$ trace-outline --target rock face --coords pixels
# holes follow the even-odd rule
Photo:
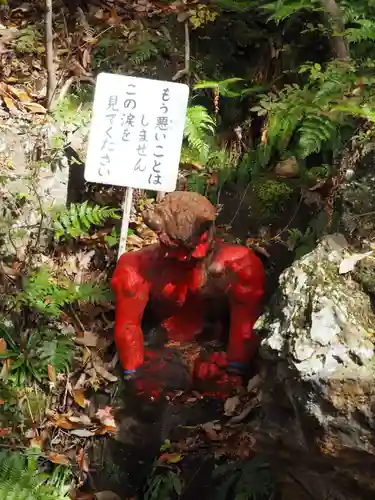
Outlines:
[[[27,246],[32,241],[37,248],[41,243],[39,227],[48,228],[50,223],[51,208],[64,206],[67,202],[69,171],[69,161],[68,154],[62,143],[64,136],[58,126],[51,122],[42,123],[37,125],[14,119],[8,124],[0,122],[0,253],[1,257],[15,257],[22,258]],[[72,144],[82,145],[75,136],[71,133],[68,137]],[[44,161],[38,160],[39,155]],[[43,218],[40,217],[43,210]]]
[[[297,261],[281,275],[278,289],[267,312],[258,321],[256,329],[267,336],[262,344],[261,355],[264,360],[264,383],[261,396],[262,418],[252,425],[260,450],[276,461],[276,468],[283,470],[306,490],[307,498],[364,500],[375,498],[375,386],[374,382],[375,372],[374,339],[375,319],[369,298],[349,275],[338,275],[338,267],[345,254],[346,241],[343,235],[326,236],[314,251]]]

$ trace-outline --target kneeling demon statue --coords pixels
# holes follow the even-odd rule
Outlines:
[[[215,207],[203,196],[196,193],[176,191],[166,196],[163,201],[142,214],[146,225],[157,233],[160,243],[133,252],[125,253],[119,260],[112,279],[112,285],[116,298],[115,340],[123,370],[127,378],[138,378],[149,362],[142,327],[146,311],[151,311],[162,329],[166,340],[182,343],[192,342],[204,334],[208,319],[214,318],[220,322],[226,310],[229,314],[229,337],[226,353],[215,353],[205,360],[199,358],[195,361],[193,377],[197,379],[221,379],[221,383],[231,381],[237,384],[246,370],[258,345],[258,340],[253,332],[253,326],[260,313],[265,286],[265,275],[262,262],[252,250],[240,245],[227,244],[214,238],[214,223],[217,215]],[[223,328],[216,328],[216,337],[223,335]]]

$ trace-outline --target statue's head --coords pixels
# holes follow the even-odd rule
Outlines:
[[[155,204],[153,208],[143,212],[143,218],[146,225],[151,229],[156,232],[162,245],[166,247],[166,255],[181,260],[186,260],[190,258],[203,258],[209,249],[212,238],[214,221],[215,221],[217,213],[215,208],[208,199],[197,193],[182,191],[176,191],[169,194],[159,203]]]

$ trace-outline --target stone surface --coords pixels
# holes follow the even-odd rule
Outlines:
[[[252,423],[252,430],[257,439],[258,450],[266,453],[278,469],[283,469],[314,498],[321,500],[330,499],[364,500],[374,498],[375,492],[375,417],[375,386],[373,382],[375,374],[374,340],[375,320],[370,300],[359,285],[350,275],[338,275],[338,267],[346,252],[346,239],[341,235],[332,235],[323,239],[316,249],[296,262],[281,275],[278,289],[268,309],[256,324],[256,330],[266,336],[261,347],[261,356],[264,361],[264,383],[261,395],[263,417]]]
[[[275,173],[277,177],[282,178],[293,178],[298,177],[300,173],[300,169],[299,164],[295,156],[290,157],[278,163],[275,168]]]
[[[65,205],[67,200],[69,168],[62,146],[62,138],[60,130],[51,122],[36,124],[14,119],[8,123],[0,123],[0,190],[2,219],[0,224],[1,253],[4,257],[13,256],[22,257],[28,244],[39,236],[39,242],[35,242],[36,246],[41,244],[39,227],[41,222],[44,227],[48,227],[51,208]]]

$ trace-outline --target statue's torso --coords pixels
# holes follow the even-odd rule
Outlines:
[[[213,253],[206,259],[195,261],[177,261],[164,256],[163,251],[157,251],[157,246],[147,248],[143,251],[144,255],[140,261],[139,268],[146,279],[150,284],[150,299],[160,311],[165,308],[165,314],[173,314],[173,310],[182,307],[188,298],[193,296],[196,300],[200,299],[209,303],[213,300],[221,302],[227,294],[229,289],[239,280],[235,273],[229,272],[227,262],[233,260],[238,259],[249,253],[248,249],[239,245],[228,245],[221,243]]]

